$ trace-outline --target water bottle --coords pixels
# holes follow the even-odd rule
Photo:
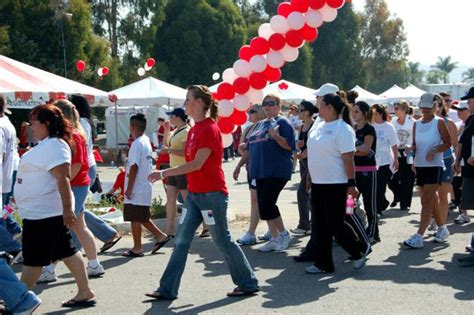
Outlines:
[[[414,154],[411,152],[410,152],[407,157],[407,164],[412,165],[414,162]]]
[[[353,215],[354,211],[354,207],[355,203],[352,195],[348,195],[346,202],[346,215]]]
[[[111,167],[115,167],[115,163],[113,159],[111,162]]]

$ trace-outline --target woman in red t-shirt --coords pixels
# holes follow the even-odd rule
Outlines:
[[[227,215],[228,193],[222,168],[222,159],[223,149],[222,138],[216,122],[218,115],[218,107],[208,88],[204,86],[193,85],[188,87],[185,104],[187,114],[193,118],[195,124],[188,133],[185,150],[186,163],[182,165],[165,170],[155,171],[149,176],[149,181],[154,182],[172,176],[187,174],[188,186],[188,195],[186,199],[186,210],[183,209],[175,240],[175,248],[160,282],[160,287],[155,291],[146,294],[146,296],[158,299],[176,299],[178,292],[180,279],[184,270],[188,251],[196,230],[203,221],[208,225],[212,237],[219,250],[223,253],[230,270],[234,283],[238,286],[227,296],[242,296],[255,294],[259,289],[257,280],[243,252],[236,242],[232,240],[227,223]]]

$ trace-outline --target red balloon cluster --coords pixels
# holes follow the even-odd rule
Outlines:
[[[246,110],[253,104],[261,102],[263,98],[263,90],[268,83],[275,82],[281,79],[281,69],[286,63],[295,61],[298,57],[300,48],[307,42],[312,42],[318,38],[318,28],[325,23],[332,22],[337,16],[337,11],[347,2],[352,0],[289,0],[279,4],[276,15],[271,18],[269,23],[262,24],[259,28],[257,37],[252,38],[249,44],[241,47],[238,54],[239,58],[233,65],[222,73],[222,83],[217,87],[217,92],[213,94],[214,99],[219,100],[220,114],[218,124],[222,133],[231,133],[237,125],[243,125],[247,120]],[[282,90],[288,89],[288,84],[282,82],[278,87]]]

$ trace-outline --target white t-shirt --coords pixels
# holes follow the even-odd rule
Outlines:
[[[0,148],[2,151],[0,152],[5,152],[5,147],[4,134],[2,129],[0,129]],[[3,179],[2,172],[3,174],[3,158],[4,154],[3,154],[1,155],[0,156],[0,187],[2,187]],[[2,206],[3,208],[3,204],[2,202]]]
[[[399,124],[398,119],[399,118],[394,118],[391,122],[391,123],[395,129],[398,138],[399,146],[400,149],[404,149],[408,147],[412,146],[413,140],[413,128],[415,120],[411,117],[407,115],[405,121],[403,125]]]
[[[300,119],[298,115],[290,115],[289,114],[288,119],[291,125],[295,130],[299,128],[303,123],[301,119]]]
[[[347,183],[348,180],[341,154],[355,151],[355,133],[352,127],[340,119],[328,123],[324,121],[320,122],[315,129],[311,129],[308,135],[307,147],[308,157],[308,166],[311,177],[314,184],[338,184]]]
[[[18,168],[19,157],[17,149],[17,140],[16,131],[14,127],[7,116],[2,116],[4,117],[0,117],[0,127],[3,131],[4,135],[4,151],[3,174],[2,193],[7,193],[11,192],[12,187],[13,183],[13,172],[17,170]]]
[[[398,139],[397,134],[393,125],[387,122],[381,124],[375,123],[372,124],[376,132],[376,157],[377,165],[380,166],[391,165],[394,159],[392,151],[392,146],[397,145],[397,147],[399,142]]]
[[[128,178],[131,166],[135,164],[138,166],[138,172],[132,189],[131,199],[125,198],[124,203],[142,206],[150,206],[152,197],[152,185],[148,180],[148,176],[151,172],[152,168],[152,150],[150,140],[146,135],[142,135],[133,141],[129,153],[126,171],[125,185],[124,188],[126,190],[128,186]]]
[[[448,116],[449,120],[450,119],[457,125],[462,121],[459,117],[457,111],[453,109],[449,109]]]
[[[63,215],[63,207],[60,195],[57,186],[57,181],[50,171],[55,167],[65,163],[71,164],[71,151],[67,143],[61,139],[55,138],[45,138],[29,151],[24,154],[21,158],[17,175],[17,179],[14,188],[14,195],[20,216],[24,219],[36,220]],[[74,199],[72,195],[73,201],[72,209],[74,209]]]
[[[80,123],[83,128],[85,131],[87,138],[86,144],[87,146],[88,159],[89,167],[91,167],[97,165],[94,157],[93,150],[92,129],[90,124],[86,118],[80,118]],[[95,179],[91,179],[92,181]]]

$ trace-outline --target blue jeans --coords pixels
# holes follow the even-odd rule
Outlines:
[[[0,225],[0,251],[5,251],[11,253],[20,251],[22,248],[21,244],[17,241],[13,239],[13,237],[7,230],[3,225]]]
[[[5,260],[0,258],[0,299],[3,299],[5,301],[5,305],[8,310],[14,313],[21,312],[25,311],[33,307],[42,301],[31,291],[29,291],[27,287],[24,283],[19,281],[12,269],[7,264]]]
[[[203,215],[200,211],[205,211],[215,222],[207,222],[212,238],[219,250],[223,253],[233,281],[239,288],[245,291],[253,291],[258,288],[258,282],[245,255],[237,244],[232,238],[228,229],[227,218],[227,213],[228,197],[222,193],[218,192],[194,194],[196,193],[189,193],[186,200],[186,204],[187,212],[182,214],[183,218],[180,220],[174,244],[174,250],[167,265],[166,269],[160,281],[160,285],[157,290],[164,298],[173,299],[177,297],[181,278],[184,270],[190,245],[194,237],[195,232],[203,220]]]
[[[75,205],[74,210],[74,211],[77,217],[78,216],[84,211],[85,202],[88,194],[89,188],[88,184],[85,186],[72,186],[71,189],[74,196],[75,203],[73,204]],[[72,230],[71,236],[75,246],[79,251],[82,247],[82,246],[76,234]]]

